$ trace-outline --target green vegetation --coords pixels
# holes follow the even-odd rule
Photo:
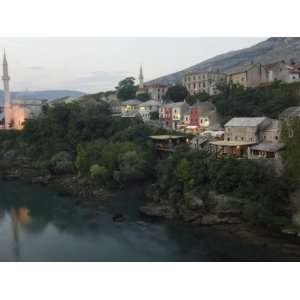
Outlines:
[[[57,104],[53,107],[47,107],[39,118],[26,121],[24,131],[1,131],[0,138],[1,158],[15,158],[24,157],[31,162],[33,167],[39,168],[57,175],[71,174],[75,175],[79,173],[81,178],[89,182],[104,186],[113,187],[153,177],[156,157],[154,149],[148,140],[148,136],[157,133],[160,129],[151,129],[138,119],[113,118],[107,104],[101,101],[87,101],[83,103]]]
[[[137,99],[144,102],[148,100],[150,100],[150,95],[147,93],[140,93],[142,94],[138,94],[136,97]]]
[[[198,102],[204,102],[209,100],[210,96],[208,93],[204,92],[200,92],[194,95],[189,95],[186,100],[189,105],[193,105],[197,103]]]
[[[135,82],[135,78],[133,77],[128,77],[119,82],[118,86],[116,87],[117,91],[117,97],[122,101],[123,101],[135,98],[136,96],[137,86],[136,88]]]
[[[269,170],[250,160],[237,160],[233,158],[227,158],[221,159],[210,155],[206,152],[193,151],[186,146],[178,146],[176,152],[171,156],[160,164],[158,168],[157,182],[154,189],[161,199],[169,199],[174,202],[175,207],[184,200],[184,194],[193,191],[205,195],[210,190],[223,194],[243,199],[239,204],[244,216],[245,220],[253,223],[266,224],[273,224],[275,219],[285,220],[289,217],[288,188],[289,185],[284,177],[277,177]]]
[[[188,91],[184,86],[177,84],[176,85],[169,87],[165,95],[165,100],[168,101],[178,102],[182,101],[189,95]]]
[[[287,121],[289,122],[284,122],[282,128],[282,137],[283,141],[286,145],[286,149],[284,152],[284,156],[286,163],[286,167],[288,176],[296,181],[296,185],[300,186],[300,118],[294,118]]]
[[[268,85],[245,89],[243,87],[235,85],[231,86],[224,86],[218,87],[221,93],[213,97],[213,101],[216,106],[218,112],[224,117],[224,121],[228,120],[232,117],[244,117],[267,116],[273,118],[278,118],[279,113],[288,107],[298,105],[300,104],[299,83],[288,84],[278,81]]]

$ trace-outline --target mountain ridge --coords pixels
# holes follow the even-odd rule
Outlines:
[[[253,63],[258,63],[267,64],[282,60],[290,61],[291,59],[300,62],[300,37],[271,37],[261,42],[249,47],[224,53],[218,55],[184,69],[178,72],[171,73],[146,82],[146,84],[173,84],[181,80],[185,73],[195,71],[218,71],[228,73],[239,71]]]

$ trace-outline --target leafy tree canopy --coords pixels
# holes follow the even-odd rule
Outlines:
[[[119,82],[118,86],[116,87],[117,91],[117,97],[122,101],[124,101],[135,98],[136,96],[137,86],[136,88],[135,82],[135,78],[133,77],[128,77]]]
[[[184,101],[182,100],[186,99],[189,94],[187,88],[181,85],[177,84],[176,85],[169,87],[165,95],[165,97],[166,101],[170,101],[177,102]]]

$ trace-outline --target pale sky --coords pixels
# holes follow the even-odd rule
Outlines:
[[[0,49],[6,49],[8,63],[11,80],[11,90],[15,91],[26,90],[67,89],[77,90],[85,92],[96,92],[114,89],[118,82],[127,76],[133,76],[137,79],[140,65],[143,64],[144,77],[146,81],[184,69],[219,54],[251,46],[267,38],[0,38]]]

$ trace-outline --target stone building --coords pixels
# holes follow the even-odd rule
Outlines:
[[[232,119],[224,125],[225,129],[224,140],[211,142],[211,151],[223,155],[231,155],[239,157],[246,157],[251,159],[258,158],[279,158],[279,152],[284,149],[285,145],[279,142],[281,129],[280,122],[266,117],[256,117],[252,118],[234,118]]]
[[[290,83],[300,81],[300,65],[298,64],[286,64],[285,61],[279,61],[269,64],[265,65],[265,67],[267,71],[268,77],[268,81],[271,82],[278,80],[283,82]]]
[[[226,82],[226,79],[227,75],[223,73],[217,72],[204,72],[201,71],[197,72],[187,73],[184,77],[182,83],[187,89],[191,95],[194,95],[201,92],[205,92],[210,95],[215,95],[217,92],[217,87],[218,85]]]
[[[240,85],[246,88],[259,86],[260,84],[265,83],[268,81],[268,74],[266,68],[260,64],[252,64],[247,67],[239,72],[231,73],[228,78],[229,83]]]

